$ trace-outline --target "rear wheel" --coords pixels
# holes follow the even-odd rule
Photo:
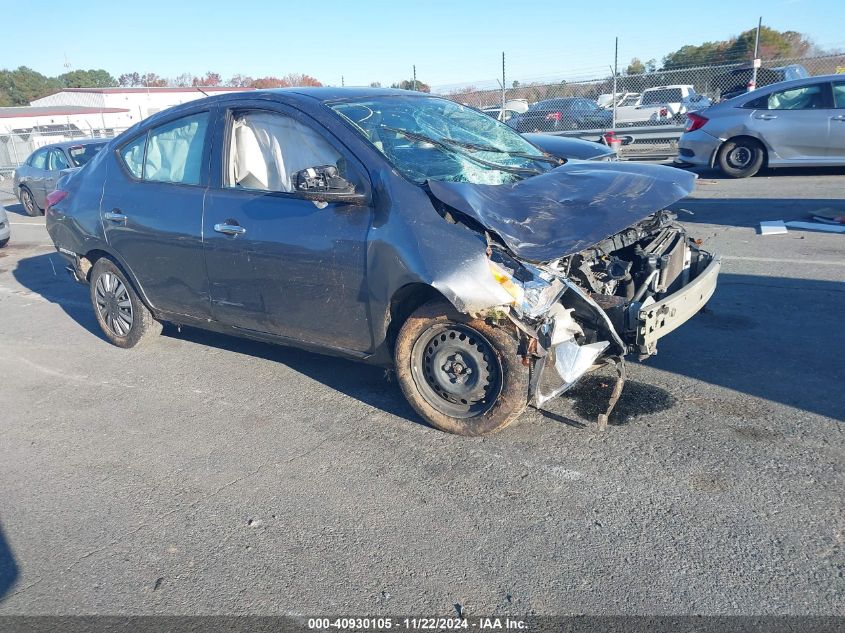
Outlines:
[[[27,215],[34,217],[41,215],[41,211],[36,202],[32,193],[26,186],[21,187],[21,203]]]
[[[501,429],[517,418],[527,405],[528,389],[528,368],[522,365],[516,338],[511,331],[459,313],[446,302],[434,302],[422,306],[409,317],[399,332],[394,353],[398,382],[410,404],[429,424],[443,431],[470,436],[483,435]]]
[[[0,248],[2,248],[6,246],[10,240],[10,239],[8,236],[7,238],[0,240]]]
[[[723,144],[718,153],[718,164],[723,173],[730,177],[737,178],[743,178],[755,175],[762,168],[765,158],[765,151],[763,147],[757,140],[747,138],[729,140]]]
[[[124,348],[131,348],[148,341],[161,333],[162,325],[153,318],[152,314],[137,294],[122,271],[111,261],[102,257],[95,263],[90,276],[90,292],[96,318],[100,327],[108,340],[115,345]]]

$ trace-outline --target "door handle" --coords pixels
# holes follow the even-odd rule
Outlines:
[[[767,114],[759,114],[761,115],[756,115],[755,118],[765,120],[772,120],[777,118],[777,115]]]
[[[126,222],[127,216],[118,209],[115,209],[110,212],[104,213],[104,219],[114,222]]]
[[[246,233],[246,229],[240,226],[226,223],[219,223],[214,225],[214,230],[220,233],[232,236],[242,235]]]

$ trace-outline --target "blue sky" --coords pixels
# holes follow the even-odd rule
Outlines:
[[[845,0],[698,1],[640,0],[589,2],[466,1],[390,2],[378,0],[294,2],[255,0],[193,2],[184,0],[130,2],[84,1],[50,3],[31,13],[26,2],[0,0],[0,10],[5,26],[0,37],[0,69],[27,65],[49,76],[64,72],[65,54],[73,69],[104,68],[116,76],[124,72],[155,72],[163,76],[216,71],[226,79],[237,72],[255,77],[296,72],[311,74],[327,84],[364,85],[376,80],[386,84],[411,76],[411,65],[416,64],[418,78],[434,86],[491,82],[501,74],[501,52],[506,51],[508,82],[546,77],[586,78],[605,73],[613,60],[614,35],[620,38],[620,66],[624,66],[633,56],[658,59],[685,44],[722,39],[755,26],[759,15],[769,27],[808,33],[820,46],[845,48]]]

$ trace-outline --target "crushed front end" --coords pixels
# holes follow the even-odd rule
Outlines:
[[[662,210],[580,252],[542,264],[531,264],[518,261],[492,241],[488,253],[494,276],[515,299],[507,316],[516,326],[523,337],[524,361],[531,365],[530,402],[538,407],[572,387],[584,374],[608,364],[616,364],[620,378],[624,378],[624,356],[635,353],[641,360],[656,353],[658,339],[678,327],[703,308],[714,292],[720,267],[720,260],[702,249],[675,220],[674,213]],[[621,379],[610,406],[621,392]]]

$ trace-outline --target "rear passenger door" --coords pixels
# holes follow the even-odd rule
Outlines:
[[[135,278],[153,309],[171,314],[203,319],[210,317],[210,307],[202,244],[204,198],[207,186],[210,145],[209,134],[215,110],[206,106],[182,111],[129,139],[116,149],[108,164],[108,171],[100,210],[107,242]]]
[[[834,81],[832,85],[833,99],[833,103],[834,107],[830,119],[829,153],[832,158],[838,161],[845,161],[845,79],[838,81]]]
[[[833,112],[830,102],[830,85],[826,81],[772,92],[750,102],[744,106],[754,109],[751,119],[751,127],[759,136],[780,158],[798,163],[802,161],[813,162],[824,162],[829,158],[828,146],[830,125]]]
[[[70,165],[63,150],[59,148],[53,148],[48,155],[48,172],[45,177],[44,184],[45,194],[48,194],[54,190],[61,175],[61,171],[70,167]]]

